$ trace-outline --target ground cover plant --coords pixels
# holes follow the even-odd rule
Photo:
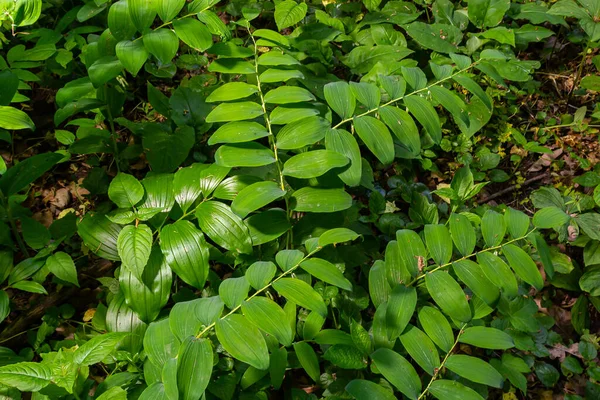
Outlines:
[[[0,363],[0,394],[6,399],[399,399],[600,399],[599,337],[600,285],[600,107],[596,96],[600,88],[600,3],[596,0],[523,1],[515,0],[319,1],[110,0],[0,0]]]

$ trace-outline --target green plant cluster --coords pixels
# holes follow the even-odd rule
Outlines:
[[[585,62],[600,40],[600,3],[596,0],[560,0],[556,2],[496,0],[381,1],[125,0],[114,1],[0,0],[0,139],[13,148],[36,128],[51,139],[35,154],[8,164],[0,156],[0,320],[8,319],[18,292],[42,295],[83,285],[82,269],[109,263],[94,307],[83,319],[75,313],[77,298],[48,311],[39,327],[28,332],[29,348],[0,348],[0,394],[14,400],[31,391],[31,399],[114,399],[167,400],[292,398],[297,399],[473,399],[527,396],[531,374],[550,391],[562,377],[582,380],[582,393],[565,393],[565,399],[600,398],[599,338],[591,329],[600,307],[600,177],[598,168],[576,179],[588,192],[541,188],[530,195],[535,211],[529,215],[517,206],[475,204],[486,185],[511,179],[500,152],[509,140],[519,149],[509,160],[517,166],[525,153],[548,153],[545,135],[527,136],[511,126],[505,100],[535,89],[534,74],[543,62],[523,56],[550,39],[567,36],[583,55],[574,83],[580,95],[600,90],[598,75],[583,76]],[[83,170],[81,207],[65,210],[47,226],[35,219],[28,205],[40,181],[58,173],[76,176]],[[574,299],[570,321],[578,339],[560,337],[554,318],[544,312],[556,290],[569,291]],[[586,106],[559,127],[589,128],[600,115],[597,107],[588,115]],[[46,120],[35,114],[40,101],[26,96],[43,88],[53,92],[51,116]],[[70,335],[57,340],[55,330],[78,320]],[[566,254],[564,246],[583,253],[582,266]],[[431,184],[422,177],[445,175],[449,183]]]

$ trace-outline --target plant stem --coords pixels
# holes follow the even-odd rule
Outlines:
[[[113,145],[114,157],[115,163],[116,161],[117,171],[120,172],[120,166],[117,142],[115,126],[114,125],[114,121],[111,110],[109,104],[106,105],[107,114],[109,125],[111,132],[111,137]],[[105,98],[108,99],[108,85],[104,85]]]
[[[457,345],[460,337],[464,330],[467,324],[464,324],[461,328],[452,347],[448,352],[442,361],[440,365],[434,372],[434,374],[426,387],[419,396],[418,400],[422,399],[428,391],[432,383],[436,380],[448,359]]]

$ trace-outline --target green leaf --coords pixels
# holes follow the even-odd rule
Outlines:
[[[258,59],[258,64],[264,66],[283,66],[300,65],[299,61],[291,55],[282,53],[274,50],[268,52],[261,55]],[[286,41],[285,36],[279,35],[277,39],[284,38]],[[272,33],[276,34],[275,32]]]
[[[440,400],[483,400],[485,399],[472,389],[456,381],[444,380],[434,380],[429,388],[429,392],[435,397]]]
[[[438,310],[429,306],[425,306],[419,311],[418,316],[419,321],[424,331],[440,349],[447,353],[451,350],[454,344],[454,338],[451,325],[443,314]]]
[[[285,82],[291,79],[304,79],[304,75],[300,71],[294,70],[286,70],[274,69],[272,68],[267,70],[260,75],[260,79],[261,83],[270,83]]]
[[[493,27],[499,24],[510,7],[510,0],[469,0],[468,5],[468,16],[470,21],[476,26],[480,28],[487,27]]]
[[[360,235],[349,229],[345,228],[335,228],[329,230],[325,232],[319,237],[319,241],[318,243],[320,247],[324,247],[332,244],[336,244],[351,241],[353,241],[359,237]]]
[[[458,46],[462,40],[463,35],[459,28],[451,25],[441,24],[430,24],[422,22],[413,22],[405,27],[406,31],[420,46],[442,53],[458,53]]]
[[[347,384],[345,388],[347,392],[357,400],[392,400],[396,399],[392,392],[373,382],[361,379],[354,379]]]
[[[325,260],[318,258],[310,258],[300,264],[300,267],[313,276],[325,282],[336,286],[348,291],[352,291],[352,284],[344,276],[340,270],[333,264]]]
[[[264,111],[261,105],[254,102],[243,101],[245,102],[229,103],[224,103],[220,104],[214,109],[211,112],[206,118],[206,122],[210,123],[249,120],[257,117],[263,115]]]
[[[359,146],[354,136],[345,130],[333,129],[327,129],[325,136],[325,145],[327,150],[336,152],[347,157],[350,162],[348,166],[343,171],[338,173],[338,177],[346,184],[349,186],[359,186],[362,174],[362,163]]]
[[[502,247],[502,250],[512,268],[521,279],[535,287],[537,290],[541,290],[544,285],[543,279],[535,263],[525,251],[518,247],[512,244],[509,244]]]
[[[445,367],[459,375],[474,382],[498,388],[502,388],[504,381],[504,379],[501,374],[488,363],[478,358],[466,355],[451,355],[446,362]]]
[[[417,294],[414,288],[401,285],[397,285],[392,291],[388,301],[386,313],[386,321],[388,336],[390,340],[394,340],[400,336],[410,321],[415,310],[417,302]]]
[[[468,218],[461,214],[453,214],[449,217],[450,223],[450,230],[454,243],[462,255],[465,256],[472,254],[476,244],[476,238],[475,231]]]
[[[429,90],[434,100],[441,104],[444,108],[450,112],[457,124],[463,123],[468,127],[470,123],[467,106],[461,98],[450,90],[443,87],[434,85]]]
[[[273,283],[273,288],[281,295],[290,301],[303,307],[310,310],[314,310],[324,316],[327,316],[327,308],[320,294],[317,293],[312,287],[302,280],[291,278],[283,278]]]
[[[249,283],[255,290],[259,290],[263,288],[268,285],[275,276],[277,268],[273,262],[267,261],[258,261],[249,266],[247,270],[245,276]]]
[[[160,247],[164,255],[169,266],[182,280],[195,288],[202,289],[207,278],[209,269],[208,259],[209,257],[209,249],[202,233],[189,221],[178,221],[174,223],[166,226],[160,231]]]
[[[99,257],[114,261],[120,261],[117,245],[118,237],[122,227],[110,221],[103,215],[99,214],[92,215],[94,216],[86,215],[77,226],[77,232],[87,247]]]
[[[381,348],[370,355],[370,356],[380,373],[402,393],[410,399],[415,400],[417,399],[422,389],[421,381],[416,371],[409,361],[397,353],[389,349]]]
[[[308,7],[306,3],[301,3],[299,4],[292,0],[286,0],[276,4],[275,9],[274,16],[277,26],[280,31],[284,29],[294,25],[301,21],[305,16],[307,12]]]
[[[288,351],[284,348],[279,348],[271,353],[271,360],[270,367],[269,371],[272,385],[275,390],[279,390],[283,382],[286,370]]]
[[[315,100],[315,98],[309,91],[305,89],[300,87],[290,86],[282,86],[271,90],[265,94],[264,99],[264,103],[280,104],[284,104],[304,102],[310,102]]]
[[[330,213],[347,209],[352,206],[352,197],[342,189],[324,189],[305,187],[296,191],[292,194],[290,208],[298,212]]]
[[[202,169],[199,174],[200,182],[200,188],[205,198],[209,197],[213,191],[215,191],[220,184],[223,179],[228,175],[230,171],[230,167],[224,167],[214,164]]]
[[[497,256],[489,252],[481,252],[477,254],[477,259],[483,272],[486,276],[496,287],[500,288],[507,297],[512,298],[518,295],[518,285],[514,275],[506,263]]]
[[[163,64],[169,64],[179,49],[179,38],[172,30],[164,28],[160,28],[144,34],[143,39],[143,43],[148,52],[156,57]]]
[[[2,290],[1,292],[0,290],[0,323],[4,321],[9,314],[10,312],[10,300],[6,291]]]
[[[139,32],[144,33],[145,30],[151,26],[155,18],[156,14],[156,8],[157,0],[127,0],[129,12],[130,17],[133,23]]]
[[[28,281],[22,280],[20,281],[15,283],[11,285],[12,288],[24,291],[31,293],[44,294],[48,294],[46,290],[42,285],[38,283],[33,281]]]
[[[494,306],[500,295],[498,290],[494,284],[488,279],[480,266],[471,260],[461,260],[453,264],[453,268],[458,278],[468,286],[471,291],[486,303],[491,306]]]
[[[216,334],[219,341],[225,350],[237,359],[250,365],[260,370],[265,370],[269,368],[269,355],[266,343],[262,335],[256,326],[249,322],[246,318],[239,314],[232,314],[225,318],[221,319],[216,322]]]
[[[358,82],[350,82],[350,87],[352,92],[358,101],[366,106],[370,109],[375,109],[379,106],[380,102],[381,93],[380,89],[376,86],[372,84],[364,82],[356,83]]]
[[[315,108],[307,108],[307,104],[301,103],[303,104],[298,104],[282,105],[277,107],[271,112],[269,117],[272,125],[284,125],[299,121],[309,117],[316,116],[320,114],[319,110]]]
[[[306,372],[313,381],[318,382],[320,377],[320,371],[318,358],[314,350],[308,343],[304,342],[298,342],[293,344],[294,350],[299,361],[301,365]]]
[[[285,211],[280,209],[271,209],[264,212],[252,215],[244,221],[248,227],[253,245],[256,246],[273,241],[292,228]]]
[[[414,231],[406,229],[396,231],[396,239],[398,248],[399,264],[400,269],[409,272],[411,277],[415,277],[426,264],[427,256],[427,252],[423,243],[418,234]],[[401,276],[401,273],[395,277]],[[395,281],[395,283],[403,283],[399,282]]]
[[[427,246],[427,248],[435,262],[439,265],[443,265],[448,263],[452,256],[453,245],[452,244],[452,239],[448,230],[445,225],[437,224],[439,225],[429,225],[424,226],[424,235]]]
[[[466,322],[470,321],[472,317],[470,308],[464,292],[458,283],[447,272],[439,270],[438,271],[426,274],[425,279],[428,291],[438,306],[450,317],[459,321]]]
[[[117,242],[118,253],[125,267],[133,273],[135,277],[141,280],[146,265],[150,256],[152,241],[152,232],[150,228],[144,224],[140,224],[137,226],[130,225],[123,228],[119,234]]]
[[[122,0],[116,2],[111,5],[108,14],[108,27],[112,35],[116,39],[119,41],[130,39],[136,32],[136,28],[131,19],[127,0]]]
[[[504,217],[500,214],[492,210],[487,210],[482,219],[481,227],[482,235],[488,247],[492,247],[497,246],[501,243],[504,238],[506,231],[506,226]]]
[[[499,350],[505,350],[514,347],[515,345],[511,336],[504,332],[495,328],[479,326],[466,328],[459,337],[459,342],[486,349]]]
[[[435,370],[440,366],[440,361],[438,352],[434,344],[429,337],[415,326],[409,325],[400,338],[402,345],[407,351],[408,353],[421,368],[430,375],[434,376]]]
[[[0,128],[11,130],[17,130],[26,129],[35,130],[35,126],[33,122],[28,115],[24,112],[13,107],[7,106],[0,106]]]
[[[22,362],[14,364],[6,365],[0,367],[0,383],[7,386],[16,388],[21,391],[36,392],[42,389],[51,383],[52,375],[52,370],[48,365],[32,362]]]
[[[219,102],[236,100],[248,97],[258,92],[258,88],[254,85],[249,84],[244,82],[231,82],[225,84],[221,86],[215,90],[206,98],[206,102]],[[248,125],[253,124],[259,125],[254,123],[244,123]]]
[[[294,334],[290,326],[287,322],[286,316],[282,308],[273,301],[265,297],[258,297],[258,296],[246,301],[242,302],[242,311],[247,319],[259,328],[269,334],[273,336],[283,345],[287,347],[291,345],[294,338]]]
[[[215,155],[215,161],[219,166],[226,167],[258,167],[268,165],[273,163],[276,161],[272,151],[260,144],[253,142],[249,142],[247,143],[241,143],[222,145],[217,151]]]
[[[250,288],[248,281],[243,277],[239,277],[235,278],[230,278],[223,280],[219,286],[219,295],[225,304],[229,309],[233,309],[241,305],[242,301],[243,301],[248,297],[248,293]]]
[[[196,400],[202,396],[210,381],[213,367],[213,349],[210,339],[198,339],[194,337],[188,337],[181,345],[177,358],[177,386],[179,391],[180,399],[185,400]]]
[[[285,162],[283,170],[283,175],[291,176],[297,178],[305,179],[314,178],[322,175],[334,168],[342,167],[348,164],[348,160],[343,154],[328,150],[314,150],[293,156],[289,160]]]
[[[320,117],[314,116],[284,126],[277,134],[277,140],[276,144],[278,149],[285,150],[295,150],[315,143],[323,139],[327,130],[331,126],[330,122]]]
[[[268,130],[263,126],[255,122],[230,122],[223,125],[216,130],[211,136],[208,141],[209,145],[224,143],[242,143],[258,139],[269,135]]]
[[[172,272],[166,261],[164,256],[158,246],[153,246],[148,262],[144,269],[141,281],[126,269],[121,269],[119,276],[120,288],[125,298],[127,304],[139,317],[143,321],[148,323],[154,320],[168,301],[171,292],[172,278]]]
[[[32,248],[37,250],[42,248],[47,245],[50,241],[51,237],[50,233],[46,227],[40,222],[28,217],[23,216],[21,219],[21,229],[23,237],[26,243]]]
[[[211,301],[208,299],[195,299],[197,300],[181,301],[175,304],[171,310],[168,318],[170,330],[179,341],[185,341],[188,337],[197,335],[201,330],[203,326],[203,322],[199,317],[199,308],[206,304],[202,304],[202,300]],[[207,306],[216,306],[210,311],[215,313],[213,316],[218,312],[219,314],[215,317],[218,318],[223,308],[223,303],[219,297],[219,302],[211,303]]]
[[[304,340],[312,340],[315,336],[322,328],[326,320],[322,315],[318,313],[313,311],[308,316],[304,322],[304,325],[302,331],[302,336]]]
[[[377,260],[370,269],[368,277],[369,290],[369,294],[374,305],[377,308],[388,301],[390,295],[392,290],[388,281],[388,276],[389,272],[385,270],[387,266],[381,260]],[[395,241],[393,245],[396,245]]]
[[[596,91],[600,91],[600,77],[592,75],[583,78],[580,82],[580,86],[585,89]]]
[[[433,141],[437,144],[441,143],[442,138],[441,123],[438,114],[430,103],[420,96],[407,96],[403,100],[408,110],[425,129]]]
[[[129,333],[121,332],[111,332],[100,335],[94,337],[80,347],[78,347],[73,356],[73,361],[78,364],[85,366],[96,364],[102,361],[106,357],[115,351],[116,347],[123,339],[129,335]]]
[[[570,220],[570,216],[561,209],[557,207],[546,207],[537,211],[533,217],[533,225],[538,228],[545,229],[554,228],[558,228],[564,225]]]
[[[209,65],[208,70],[210,72],[214,72],[230,74],[255,74],[255,67],[250,63],[246,61],[239,60],[233,59],[216,59]]]
[[[208,165],[195,163],[188,167],[179,169],[174,175],[173,184],[174,195],[176,200],[183,212],[186,212],[189,208],[201,194],[202,190],[199,183],[201,178],[200,173],[209,167]]]
[[[334,365],[344,369],[355,369],[357,370],[367,368],[367,362],[365,358],[357,348],[353,346],[337,344],[332,346],[327,349],[323,356],[324,359],[330,362]]]
[[[185,5],[185,0],[157,0],[156,5],[156,10],[161,20],[166,23],[172,21],[179,13]],[[181,21],[181,20],[177,20],[173,22]],[[189,18],[184,20],[190,20]]]
[[[220,202],[212,201],[208,201],[201,204],[196,210],[196,216],[201,229],[216,243],[223,248],[230,250],[234,250],[241,253],[252,254],[252,244],[248,230],[240,218],[235,214],[231,210],[228,206]]]
[[[377,158],[381,163],[386,164],[393,162],[395,156],[394,151],[393,141],[388,129],[381,121],[369,116],[363,116],[354,120],[354,126],[359,136],[370,150]]]
[[[529,228],[529,217],[521,211],[516,210],[512,208],[508,208],[505,213],[505,219],[508,230],[513,238],[517,238],[525,236]]]
[[[125,173],[119,173],[111,182],[108,191],[109,198],[120,208],[131,208],[141,201],[144,195],[144,189],[141,183],[133,176]]]
[[[337,82],[330,82],[324,86],[324,95],[327,102],[334,112],[338,114],[343,120],[353,116],[356,105],[356,99],[350,87],[346,82],[339,81]]]
[[[94,87],[98,88],[113,79],[120,75],[124,68],[124,66],[116,56],[105,56],[95,61],[88,69],[88,76]]]
[[[400,152],[398,147],[396,150],[396,157],[401,158],[415,158],[419,156],[421,152],[421,141],[418,129],[413,119],[407,112],[396,107],[387,106],[378,110],[381,118],[392,131],[400,143],[401,145]]]
[[[57,252],[52,255],[46,260],[46,266],[49,270],[52,273],[58,278],[64,281],[69,282],[79,287],[77,276],[77,271],[74,263],[70,255],[64,252]]]
[[[135,41],[123,40],[116,44],[116,54],[119,60],[126,70],[132,74],[135,78],[149,57],[149,54],[144,45],[144,42],[139,40]]]
[[[231,210],[236,214],[242,218],[244,218],[250,213],[259,209],[284,196],[286,192],[282,190],[277,183],[270,181],[261,181],[248,186],[240,191],[231,204]]]

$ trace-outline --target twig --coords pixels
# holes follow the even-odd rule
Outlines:
[[[525,186],[526,186],[550,176],[549,172],[539,175],[532,178],[528,179],[522,183],[513,185],[499,191],[483,199],[479,204],[484,204],[503,195],[514,191]]]

